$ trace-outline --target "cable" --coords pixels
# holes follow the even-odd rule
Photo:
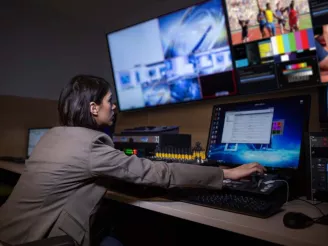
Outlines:
[[[314,219],[315,223],[323,224],[327,225],[327,221],[326,223],[320,223],[326,218],[328,218],[328,214],[325,215],[318,218],[316,218]]]
[[[312,202],[299,198],[295,199],[309,204],[317,209],[321,214],[321,216],[320,217],[312,218],[312,219],[314,223],[319,223],[317,222],[328,216],[328,214],[326,214],[318,207],[316,206],[318,205],[322,203],[323,202],[314,203],[310,203]]]
[[[295,199],[298,200],[299,200],[307,203],[315,207],[322,215],[321,217],[317,218],[317,220],[322,219],[320,218],[324,217],[328,215],[326,214],[318,207],[316,206],[318,205],[322,203],[323,202],[319,202],[315,204],[314,204],[306,200],[299,198]],[[277,182],[284,182],[286,184],[287,188],[287,197],[285,205],[286,203],[287,205],[289,198],[289,185],[287,181],[285,180],[274,180],[275,182],[279,181]]]
[[[325,214],[317,205],[321,204],[322,202],[315,203],[315,204],[303,199],[299,198],[298,198],[295,200],[299,200],[307,203],[313,206],[314,207],[320,212],[322,216],[316,218],[312,218],[314,223],[315,223],[323,218],[328,216],[328,214]],[[273,180],[276,182],[284,182],[286,184],[287,188],[287,197],[285,205],[286,203],[287,205],[289,198],[289,185],[287,181],[285,180]]]
[[[317,209],[322,215],[323,216],[328,216],[318,207],[316,206],[321,203],[321,202],[314,204],[306,200],[299,198],[295,199],[298,200],[299,200],[307,203],[311,205]]]
[[[286,203],[284,204],[287,204],[289,199],[289,185],[287,181],[285,180],[281,180],[283,179],[279,180],[273,180],[276,182],[284,182],[286,184],[287,188],[287,194]]]

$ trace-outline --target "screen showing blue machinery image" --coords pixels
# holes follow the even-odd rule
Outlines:
[[[303,133],[306,129],[305,128],[309,119],[310,101],[310,97],[306,96],[297,96],[288,98],[270,99],[261,101],[232,104],[218,105],[214,106],[208,143],[207,154],[208,159],[214,160],[223,165],[238,165],[253,162],[257,162],[264,166],[274,169],[281,169],[286,168],[297,169],[299,165]]]
[[[232,62],[225,16],[221,0],[210,0],[154,19],[111,33],[107,34],[108,45],[114,74],[114,78],[120,111],[124,111],[167,104],[171,104],[229,95],[236,94],[236,84],[234,80]]]

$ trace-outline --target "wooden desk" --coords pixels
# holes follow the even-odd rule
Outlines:
[[[306,229],[296,230],[286,228],[283,224],[283,216],[288,211],[295,211],[302,212],[312,217],[319,217],[321,214],[316,208],[305,202],[296,200],[284,205],[285,211],[275,215],[267,219],[262,219],[230,212],[194,205],[182,202],[173,201],[162,198],[141,199],[111,191],[107,191],[106,196],[107,198],[142,208],[168,215],[221,229],[233,232],[279,244],[286,245],[327,245],[328,239],[328,226],[316,224]],[[24,165],[5,162],[0,162],[0,168],[6,169],[18,173],[22,173],[24,169]],[[318,205],[326,213],[328,213],[328,203]]]
[[[0,169],[2,169],[10,171],[15,173],[22,174],[25,168],[25,164],[21,163],[20,164],[11,162],[1,161],[0,162]]]
[[[234,213],[195,205],[182,202],[178,202],[160,198],[153,198],[148,200],[144,200],[114,192],[108,191],[106,195],[107,198],[122,202],[160,213],[199,223],[221,229],[268,241],[279,244],[286,245],[327,245],[328,239],[328,227],[323,225],[315,224],[308,228],[300,230],[288,229],[283,224],[283,216],[288,211],[293,211],[302,212],[310,216],[319,217],[321,214],[316,208],[305,202],[296,200],[288,203],[282,208],[286,210],[267,219],[262,219]],[[322,204],[319,207],[327,213],[328,211],[328,204]]]

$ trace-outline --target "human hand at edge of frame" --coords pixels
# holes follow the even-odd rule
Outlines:
[[[239,179],[247,177],[254,173],[258,173],[263,174],[266,170],[266,168],[256,162],[251,163],[245,164],[234,168],[228,169],[223,169],[224,177],[224,178],[234,180],[239,180]]]

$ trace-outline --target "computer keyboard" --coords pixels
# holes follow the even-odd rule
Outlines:
[[[235,191],[224,189],[220,191],[214,190],[194,190],[179,189],[181,190],[176,190],[168,195],[168,198],[193,204],[215,208],[217,209],[229,211],[262,218],[267,218],[281,211],[281,207],[286,201],[286,192],[284,195],[279,192],[279,194],[272,194],[267,196],[258,194],[249,194],[245,192]]]
[[[213,208],[247,215],[262,218],[267,218],[279,212],[287,199],[287,188],[285,183],[280,180],[273,180],[277,175],[267,175],[263,177],[255,175],[250,180],[234,181],[224,180],[222,190],[215,190],[203,188],[176,188],[168,189],[151,187],[142,185],[131,184],[123,181],[114,180],[103,185],[114,191],[141,198],[162,197],[171,200],[179,201]]]

